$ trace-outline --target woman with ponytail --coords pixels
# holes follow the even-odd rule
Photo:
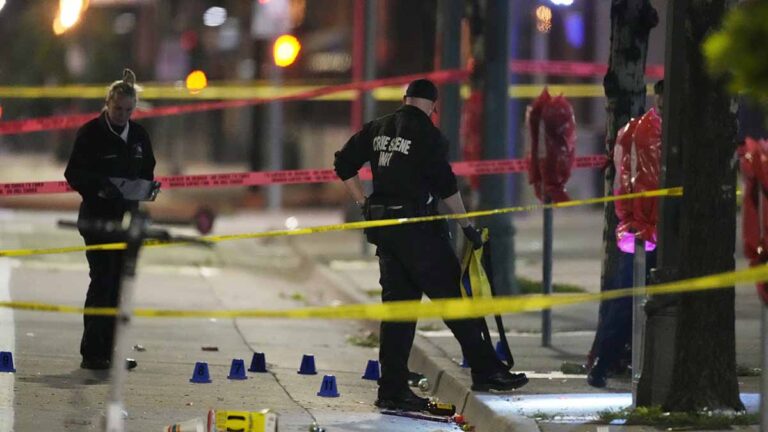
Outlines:
[[[150,190],[145,198],[126,194],[117,186],[116,180],[137,184],[153,184],[155,162],[149,136],[144,128],[130,119],[138,100],[135,74],[129,69],[125,69],[121,80],[115,81],[109,88],[102,113],[82,126],[78,131],[71,156],[65,172],[65,177],[71,187],[82,196],[78,220],[80,226],[90,225],[95,221],[121,221],[125,213],[137,208],[139,200],[151,199],[156,190]],[[85,307],[117,307],[124,251],[91,250],[86,252],[90,270],[90,282],[85,301]],[[82,357],[81,369],[109,369],[111,365],[115,317],[84,315],[84,329],[80,349]],[[102,244],[114,241],[110,236],[80,229],[86,245]],[[136,367],[136,362],[129,359],[126,366],[130,369]]]

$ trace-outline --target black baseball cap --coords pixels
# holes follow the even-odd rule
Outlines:
[[[438,99],[438,91],[436,86],[430,80],[424,79],[418,79],[409,83],[405,93],[405,97],[416,97],[430,100],[434,102]]]

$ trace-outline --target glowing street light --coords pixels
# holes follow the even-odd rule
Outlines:
[[[186,79],[186,88],[193,94],[197,93],[207,87],[207,79],[206,74],[200,70],[196,70],[189,73]]]
[[[301,48],[301,45],[298,39],[292,35],[285,34],[277,38],[273,47],[273,55],[275,64],[280,67],[286,67],[293,64],[298,55]]]
[[[88,0],[59,0],[59,9],[53,23],[53,30],[56,35],[60,35],[73,27],[79,21],[82,14],[88,7]]]

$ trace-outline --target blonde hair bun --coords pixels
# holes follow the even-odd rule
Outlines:
[[[136,76],[134,72],[130,69],[126,68],[123,71],[123,76],[122,81],[131,86],[135,86],[136,82]]]

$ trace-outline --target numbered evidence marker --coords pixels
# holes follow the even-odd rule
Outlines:
[[[13,357],[11,352],[2,351],[0,354],[0,372],[7,372],[9,373],[16,372],[16,369],[14,368]]]
[[[210,383],[212,382],[210,378],[208,365],[207,362],[196,362],[192,377],[189,382],[196,383]]]
[[[233,359],[231,365],[230,372],[227,378],[231,380],[243,380],[248,379],[245,372],[244,359]]]

